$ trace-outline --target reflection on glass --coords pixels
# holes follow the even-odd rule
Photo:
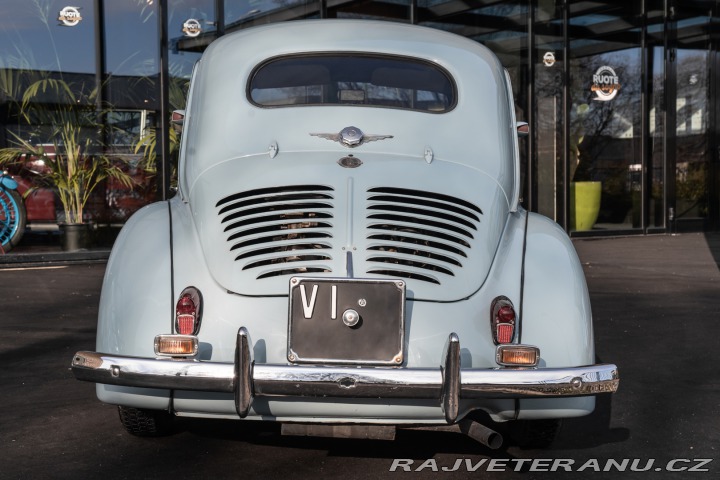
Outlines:
[[[641,125],[641,65],[640,30],[629,23],[635,14],[633,5],[620,9],[614,8],[606,14],[594,13],[570,19],[571,31],[583,32],[582,38],[571,39],[570,50],[572,58],[570,63],[571,95],[569,135],[570,228],[576,231],[604,229],[616,230],[641,227],[642,190]]]
[[[251,22],[264,23],[282,20],[291,20],[308,17],[309,12],[317,12],[321,3],[317,0],[243,0],[239,1],[231,0],[224,0],[225,18],[225,22],[226,26],[230,26],[242,24],[246,22]]]
[[[450,0],[417,0],[417,16],[421,25],[454,33],[475,40],[492,50],[509,73],[514,97],[517,119],[523,121],[529,120],[528,92],[525,85],[526,79],[529,48],[528,34],[529,4],[523,0],[508,0],[500,2],[458,2]],[[528,178],[528,158],[529,142],[521,141],[520,146],[521,182],[524,199],[527,199],[526,206],[530,206],[532,199],[528,198],[529,184],[532,180]],[[392,3],[397,5],[391,10],[398,21],[407,11],[398,5],[410,5],[408,0],[397,0]]]
[[[81,101],[89,96],[95,88],[94,5],[92,0],[80,0],[68,8],[61,1],[47,0],[3,0],[5,22],[0,22],[0,101],[20,101],[25,90],[36,81],[49,77],[65,82]]]
[[[484,2],[473,2],[465,3],[437,0],[418,0],[418,7],[422,12],[420,24],[426,26],[440,29],[470,38],[481,43],[491,49],[500,59],[502,64],[507,68],[524,65],[523,61],[527,54],[527,27],[529,7],[528,2],[521,0],[512,0],[501,2],[486,2],[490,5],[477,7]]]
[[[217,26],[214,7],[215,0],[190,1],[186,0],[170,0],[168,6],[168,29],[170,40],[169,73],[171,78],[170,91],[170,100],[171,109],[182,109],[185,105],[184,93],[185,87],[189,81],[193,67],[201,55],[203,48],[182,48],[184,41],[195,38],[214,34]],[[196,37],[194,32],[188,35],[188,20],[195,20],[200,29]],[[215,37],[211,37],[208,42],[212,40]]]
[[[251,76],[252,80],[249,89],[251,100],[257,105],[267,107],[310,105],[339,105],[348,106],[357,105],[404,109],[436,113],[443,113],[455,107],[455,85],[448,75],[436,65],[426,62],[398,57],[345,54],[341,56],[327,54],[282,57],[263,64]]]
[[[543,33],[536,36],[535,67],[533,80],[535,107],[535,154],[532,185],[535,185],[533,202],[534,210],[559,222],[562,216],[563,198],[563,144],[563,74],[564,68],[562,11],[556,8],[554,1],[539,2],[535,10],[536,30]]]
[[[695,11],[690,7],[678,7],[677,35],[678,45],[676,60],[676,72],[675,131],[676,135],[675,216],[676,221],[697,221],[700,227],[708,214],[709,165],[710,161],[709,136],[710,79],[709,70],[710,59],[709,38],[707,34],[700,35],[697,33],[709,31],[709,19],[704,11]]]
[[[105,60],[107,73],[118,76],[145,76],[156,75],[159,70],[158,63],[157,40],[158,34],[155,8],[147,4],[146,0],[115,0],[104,4],[104,23],[106,56]]]
[[[72,3],[73,7],[67,7],[68,3],[54,0],[3,0],[4,21],[0,22],[0,68],[8,68],[68,73],[94,74],[94,0],[79,0]]]
[[[216,0],[168,0],[167,4],[168,34],[171,39],[176,39],[180,37],[194,37],[211,33],[217,29],[214,6]]]
[[[664,102],[665,89],[664,84],[664,47],[658,46],[652,48],[650,56],[651,66],[651,83],[649,95],[650,102],[649,123],[650,146],[651,150],[650,166],[651,170],[650,185],[650,200],[648,226],[661,228],[665,226],[665,189],[664,184],[665,170],[664,165],[665,141],[665,130],[664,123],[665,119]]]
[[[105,54],[106,92],[106,100],[115,108],[134,108],[159,109],[156,79],[159,74],[159,63],[157,41],[158,35],[156,7],[149,5],[146,0],[117,0],[104,3]]]
[[[329,17],[344,18],[371,19],[385,20],[389,20],[406,23],[410,21],[410,0],[385,0],[381,1],[355,2],[340,3],[337,7],[328,7],[328,13]]]

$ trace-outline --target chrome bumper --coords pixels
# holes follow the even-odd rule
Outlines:
[[[449,336],[439,368],[405,369],[401,368],[341,367],[253,364],[250,337],[245,327],[238,330],[234,364],[187,360],[130,357],[83,351],[75,354],[72,363],[72,371],[77,379],[99,383],[123,386],[234,393],[238,416],[245,417],[248,413],[254,397],[267,396],[437,399],[443,410],[448,423],[455,423],[458,417],[459,399],[488,398],[528,398],[590,395],[615,392],[620,382],[616,365],[605,364],[566,368],[519,369],[515,368],[483,369],[460,369],[460,341],[455,333]]]

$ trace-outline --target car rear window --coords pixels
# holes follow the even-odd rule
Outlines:
[[[411,58],[381,55],[349,54],[326,54],[287,56],[271,59],[258,66],[250,77],[248,95],[251,102],[262,107],[281,107],[303,105],[352,105],[407,109],[427,112],[442,113],[451,110],[456,105],[456,87],[449,74],[436,64]]]

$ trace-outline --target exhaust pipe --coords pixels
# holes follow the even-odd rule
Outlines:
[[[501,447],[503,443],[503,438],[501,434],[473,420],[465,418],[458,423],[461,432],[491,449],[495,450]]]

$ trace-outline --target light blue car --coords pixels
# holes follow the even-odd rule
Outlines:
[[[78,379],[96,382],[98,399],[119,406],[122,423],[136,436],[169,433],[174,416],[277,421],[288,434],[391,438],[398,426],[453,427],[495,449],[502,443],[503,423],[517,445],[545,445],[551,441],[560,419],[591,414],[597,395],[618,389],[617,366],[595,363],[591,310],[583,271],[569,238],[553,221],[520,208],[518,139],[528,125],[516,121],[509,78],[494,54],[474,41],[438,30],[387,22],[348,20],[312,20],[267,25],[227,35],[212,43],[195,68],[183,121],[178,193],[172,200],[149,205],[132,216],[115,243],[103,285],[95,352],[77,352],[71,366]]]

